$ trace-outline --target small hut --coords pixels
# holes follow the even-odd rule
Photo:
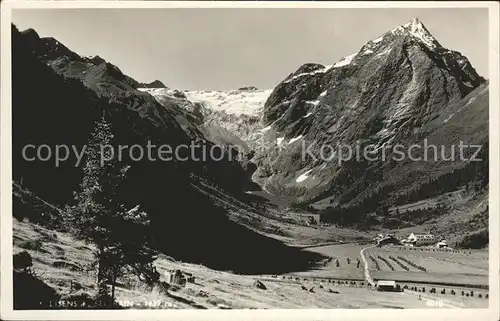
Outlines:
[[[397,290],[396,282],[395,281],[385,280],[378,280],[376,284],[377,291],[381,291],[396,292]]]

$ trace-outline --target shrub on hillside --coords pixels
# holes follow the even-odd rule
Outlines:
[[[24,249],[36,251],[40,251],[42,248],[43,244],[41,240],[37,239],[35,240],[27,240],[21,243],[20,246],[20,247]]]
[[[311,213],[318,213],[319,211],[319,210],[308,204],[304,203],[295,202],[291,204],[290,207],[295,210],[308,212]]]
[[[464,236],[461,241],[457,243],[457,248],[468,249],[479,249],[483,248],[488,245],[489,241],[489,234],[487,229],[486,229],[479,232],[472,234]]]
[[[21,271],[25,271],[30,268],[33,264],[33,261],[31,256],[27,251],[23,251],[13,255],[13,266],[14,270]]]

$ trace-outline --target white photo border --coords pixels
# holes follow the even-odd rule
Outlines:
[[[9,0],[1,2],[1,60],[0,159],[0,203],[1,207],[0,224],[1,231],[0,282],[0,318],[4,320],[177,320],[269,320],[277,321],[310,320],[423,320],[499,320],[499,272],[499,183],[500,139],[499,107],[499,3],[494,1],[462,1],[444,1],[436,2],[416,1],[402,2],[368,1],[359,2],[353,1],[338,2],[328,1],[164,1],[36,1]],[[487,8],[489,12],[489,80],[490,84],[489,103],[490,174],[489,193],[489,309],[308,309],[232,310],[13,310],[12,237],[12,168],[11,75],[11,11],[16,10],[45,8],[55,9],[104,8],[127,9],[140,8],[289,8]]]

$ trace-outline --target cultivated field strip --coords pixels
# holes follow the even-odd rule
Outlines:
[[[384,262],[387,267],[392,271],[396,270],[395,269],[394,267],[386,258],[379,255],[377,257]]]
[[[425,251],[419,252],[392,249],[388,248],[387,252],[401,260],[403,260],[417,270],[422,272],[437,273],[446,272],[450,273],[478,275],[488,275],[488,261],[484,259],[484,254],[480,252],[473,252],[473,254],[468,254],[448,252],[430,252]]]
[[[398,259],[403,261],[409,265],[410,266],[416,269],[421,271],[426,272],[427,270],[423,267],[414,263],[410,260],[404,257],[400,256],[398,256]]]
[[[376,270],[381,270],[380,266],[376,258],[370,255],[369,254],[369,258],[374,265]]]
[[[409,268],[396,258],[392,256],[389,255],[389,259],[390,259],[395,262],[398,266],[404,270],[409,271]]]
[[[394,280],[398,282],[419,282],[425,284],[439,284],[456,285],[480,288],[488,288],[488,267],[487,252],[483,251],[432,251],[432,249],[419,248],[410,250],[405,248],[395,247],[376,247],[368,250],[367,253],[368,258],[373,257],[378,261],[378,267],[369,259],[369,266],[371,276],[375,279],[383,279]],[[390,266],[386,264],[384,259],[389,259],[394,270]]]

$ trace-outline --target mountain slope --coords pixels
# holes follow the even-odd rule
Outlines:
[[[115,144],[147,146],[148,140],[157,145],[168,144],[174,147],[204,136],[197,128],[180,124],[176,113],[192,117],[173,101],[169,109],[161,105],[151,96],[136,89],[137,83],[109,64],[101,61],[90,61],[77,55],[53,39],[40,38],[31,31],[21,33],[12,26],[13,110],[13,180],[45,203],[61,209],[70,202],[81,180],[81,166],[75,166],[77,158],[73,155],[58,166],[48,161],[29,161],[22,157],[23,148],[28,144],[38,146],[42,144],[75,146],[79,152],[87,141],[96,121],[104,114],[113,127]],[[321,257],[283,244],[230,220],[227,211],[193,186],[198,184],[196,177],[200,177],[235,198],[248,187],[248,177],[237,161],[224,160],[211,162],[149,160],[146,156],[137,161],[126,155],[121,161],[130,167],[124,184],[115,196],[129,208],[139,205],[147,212],[153,227],[152,236],[158,249],[181,260],[202,263],[211,267],[248,273],[295,270],[307,267]],[[38,222],[46,211],[29,208],[20,198],[27,193],[14,193],[14,216],[33,215]],[[59,221],[56,210],[55,222]],[[235,244],[240,249],[233,251]]]
[[[387,147],[402,143],[406,148],[415,143],[422,143],[425,138],[437,142],[444,136],[449,138],[443,141],[450,150],[450,144],[459,144],[458,138],[466,138],[469,143],[482,144],[486,142],[488,133],[487,97],[488,85],[482,77],[478,75],[466,57],[457,52],[442,47],[417,18],[404,25],[398,27],[367,43],[357,52],[330,66],[315,64],[305,64],[282,81],[272,92],[264,107],[263,122],[269,129],[265,136],[270,148],[255,156],[258,168],[253,177],[259,184],[272,193],[290,195],[303,202],[316,202],[326,198],[334,200],[333,204],[350,206],[354,203],[361,203],[386,185],[380,197],[391,199],[389,192],[400,193],[414,177],[423,177],[431,172],[444,172],[464,166],[464,162],[439,161],[426,171],[427,164],[408,161],[400,162],[390,161],[392,153],[390,148],[385,159],[372,155],[377,160],[345,161],[340,155],[359,146],[361,151],[367,146],[378,152]],[[467,128],[462,128],[457,132],[457,122],[468,118],[474,119]]]
[[[204,140],[208,149],[214,144],[206,139],[197,127],[179,123],[175,116],[185,111],[178,106],[174,100],[170,100],[168,105],[160,105],[151,95],[138,89],[141,85],[133,79],[123,74],[117,67],[97,56],[89,58],[79,56],[53,38],[40,38],[33,29],[29,29],[16,38],[16,46],[34,55],[66,79],[72,79],[79,80],[98,97],[114,106],[122,106],[131,111],[126,117],[138,119],[130,124],[131,128],[144,127],[157,132],[161,132],[160,142],[171,146],[190,145],[192,141]],[[225,154],[220,161],[207,160],[203,162],[195,161],[199,158],[200,148],[194,158],[187,152],[188,161],[183,161],[180,165],[185,167],[201,176],[206,176],[205,172],[224,188],[237,192],[245,190],[249,182],[247,174],[236,161],[231,161],[227,151],[221,151]],[[231,179],[219,174],[231,172]],[[113,113],[113,109],[109,109],[109,113]],[[146,146],[145,142],[141,146]]]

